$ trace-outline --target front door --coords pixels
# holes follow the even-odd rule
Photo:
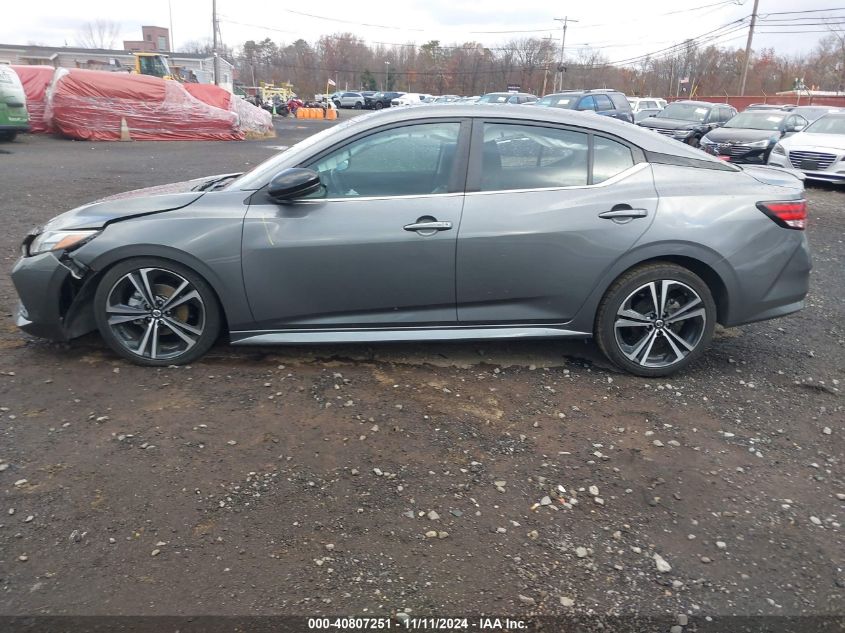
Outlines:
[[[607,269],[634,244],[652,222],[658,201],[649,165],[639,161],[637,152],[621,141],[573,129],[506,122],[487,121],[474,131],[469,177],[460,233],[458,237],[457,272],[458,320],[463,324],[484,322],[504,324],[563,323],[571,320]]]
[[[380,327],[454,324],[457,320],[455,298],[455,248],[463,201],[463,180],[458,163],[463,162],[457,150],[462,126],[460,120],[434,123],[406,124],[378,130],[302,164],[318,171],[324,188],[312,198],[281,205],[260,192],[253,196],[243,229],[243,272],[250,305],[259,329]]]

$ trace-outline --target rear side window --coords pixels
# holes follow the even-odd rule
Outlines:
[[[628,169],[634,165],[633,155],[629,147],[618,142],[602,137],[594,136],[593,179],[594,184],[602,182]]]
[[[573,131],[525,125],[498,123],[484,123],[480,191],[498,191],[516,189],[530,189],[586,185],[588,180],[588,134]]]
[[[616,108],[616,109],[620,110],[627,111],[631,109],[630,105],[626,97],[621,93],[609,93],[608,96],[611,100]],[[655,107],[653,106],[642,106],[645,107]]]
[[[609,98],[605,95],[595,95],[596,107],[597,111],[606,111],[614,109],[614,105]]]

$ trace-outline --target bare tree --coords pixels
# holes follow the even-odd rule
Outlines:
[[[98,19],[93,21],[83,24],[77,32],[76,38],[78,46],[85,48],[105,49],[109,49],[113,48],[120,34],[121,26],[119,23],[110,20]]]

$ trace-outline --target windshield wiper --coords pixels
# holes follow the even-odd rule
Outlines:
[[[242,175],[242,173],[236,173],[232,174],[227,174],[204,182],[192,189],[195,191],[210,191],[218,189],[222,183],[223,183],[236,178]]]

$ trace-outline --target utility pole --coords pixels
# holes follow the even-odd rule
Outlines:
[[[747,77],[750,61],[751,48],[758,11],[759,0],[754,0],[754,2],[745,52],[744,66],[740,88],[740,96],[744,96]]]
[[[216,0],[212,0],[213,35],[213,81],[215,85],[219,85],[219,75],[218,52],[217,48],[218,46],[218,24],[216,8],[217,4]]]
[[[175,50],[174,39],[173,21],[172,14],[172,4],[171,0],[168,0],[169,16],[169,24],[170,28],[169,33],[169,49],[171,52]]]
[[[384,90],[385,92],[389,91],[389,69],[390,63],[389,61],[385,61],[386,68],[385,77],[385,85]]]
[[[564,81],[564,53],[566,32],[569,21],[578,22],[578,20],[568,18],[568,15],[563,18],[554,18],[555,21],[561,22],[562,30],[562,34],[560,55],[560,59],[558,69],[558,73],[556,73],[555,78],[560,74],[560,79],[559,86],[555,89],[553,86],[553,90],[562,90]]]

